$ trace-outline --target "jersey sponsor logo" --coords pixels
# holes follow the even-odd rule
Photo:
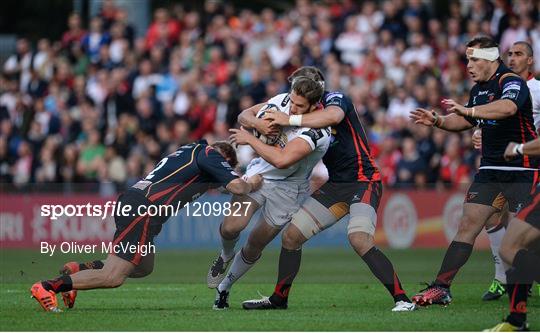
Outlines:
[[[473,200],[474,198],[478,196],[478,192],[470,192],[468,193],[467,194],[466,201],[464,202],[469,202]]]
[[[383,228],[389,244],[393,248],[407,248],[411,246],[415,238],[416,234],[418,218],[416,210],[412,201],[406,194],[394,194],[388,201],[383,213]]]
[[[501,99],[514,99],[518,96],[517,95],[515,92],[511,91],[510,91],[506,93],[501,96]]]
[[[326,103],[326,106],[332,105],[336,105],[338,106],[340,105],[340,101],[336,99],[334,100],[333,100],[329,102]]]
[[[287,94],[284,99],[283,99],[281,103],[281,107],[285,107],[289,102],[290,100],[290,96],[291,95]]]
[[[482,125],[496,126],[498,125],[497,120],[492,120],[478,119],[477,122],[477,124]]]
[[[521,87],[521,86],[519,83],[519,81],[513,81],[506,83],[503,87],[502,94],[503,92],[503,94],[510,90],[515,90],[519,91]]]
[[[493,92],[487,91],[481,91],[476,94],[477,95],[472,96],[472,105],[483,104],[485,100],[485,98],[479,96],[485,96],[487,95],[488,102],[492,102],[495,97],[495,95]],[[477,98],[479,98],[479,102],[477,104]]]
[[[326,100],[327,102],[334,98],[343,98],[343,94],[342,93],[334,92],[332,93],[331,93],[326,96]]]
[[[222,163],[221,161],[221,165],[226,168],[231,169],[233,168],[230,166],[230,165],[227,161],[223,161]]]
[[[317,141],[323,137],[324,135],[321,129],[310,129],[310,130],[302,132],[301,134],[309,137],[312,141],[315,146],[317,146]]]

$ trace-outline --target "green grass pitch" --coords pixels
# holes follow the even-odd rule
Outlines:
[[[0,250],[0,330],[81,331],[140,331],[144,330],[163,331],[176,330],[203,331],[207,330],[230,331],[302,331],[306,330],[329,331],[368,331],[373,330],[396,331],[477,331],[494,325],[503,318],[508,308],[507,296],[498,301],[486,303],[479,299],[492,279],[493,267],[490,253],[476,251],[456,279],[452,288],[454,302],[446,308],[436,306],[409,313],[394,313],[390,311],[393,303],[387,292],[372,275],[363,262],[351,249],[308,249],[303,250],[302,268],[290,295],[288,310],[262,311],[245,311],[241,309],[241,301],[258,297],[257,291],[269,296],[275,282],[279,251],[273,250],[267,251],[256,266],[233,287],[230,299],[231,309],[224,311],[212,311],[214,291],[207,288],[205,282],[207,270],[216,252],[204,251],[157,251],[154,274],[142,279],[130,279],[119,289],[84,291],[80,292],[74,309],[58,313],[45,313],[29,295],[29,287],[37,280],[56,276],[59,267],[66,261],[96,259],[89,256],[56,255],[49,258],[34,251]],[[420,282],[433,279],[445,251],[439,250],[384,250],[395,265],[409,295],[421,289]],[[535,286],[535,296],[529,300],[529,322],[533,330],[540,330],[540,297]]]

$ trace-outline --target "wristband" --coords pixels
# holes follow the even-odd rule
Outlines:
[[[434,116],[434,121],[432,125],[432,127],[438,127],[437,125],[439,118],[438,114],[436,112],[432,111],[432,115]]]
[[[523,148],[524,144],[519,144],[515,146],[514,151],[517,154],[521,156],[523,155]]]
[[[289,118],[289,125],[292,126],[296,126],[300,127],[301,125],[302,119],[302,115],[291,115]]]

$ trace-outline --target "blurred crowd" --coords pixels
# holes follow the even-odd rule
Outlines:
[[[301,65],[319,66],[326,75],[326,90],[340,90],[350,95],[363,122],[387,187],[458,187],[469,182],[478,165],[479,153],[472,148],[470,132],[453,134],[411,124],[407,114],[416,107],[432,108],[443,113],[442,98],[453,98],[465,103],[472,83],[467,75],[464,54],[465,42],[480,34],[494,36],[504,53],[514,41],[528,40],[534,45],[536,57],[540,57],[539,2],[530,0],[478,0],[450,2],[448,9],[437,14],[431,1],[412,0],[354,1],[322,1],[296,0],[284,13],[266,8],[259,12],[235,7],[228,2],[207,0],[201,11],[179,4],[154,10],[152,23],[140,39],[125,11],[111,0],[105,0],[99,13],[84,27],[81,17],[75,13],[66,18],[67,30],[56,40],[42,39],[34,43],[22,38],[17,41],[16,52],[2,64],[0,91],[0,181],[24,188],[30,184],[72,183],[130,185],[149,172],[160,158],[183,144],[203,138],[209,141],[226,139],[241,110],[288,90],[287,76]],[[241,149],[239,158],[244,167],[252,157],[250,150]],[[539,58],[535,70],[540,71]]]

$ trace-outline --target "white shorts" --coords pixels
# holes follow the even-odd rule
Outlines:
[[[298,211],[302,203],[309,195],[309,181],[305,181],[269,180],[265,180],[262,186],[258,191],[246,194],[258,203],[262,210],[262,215],[266,222],[277,228],[281,228],[291,221],[292,215]]]

